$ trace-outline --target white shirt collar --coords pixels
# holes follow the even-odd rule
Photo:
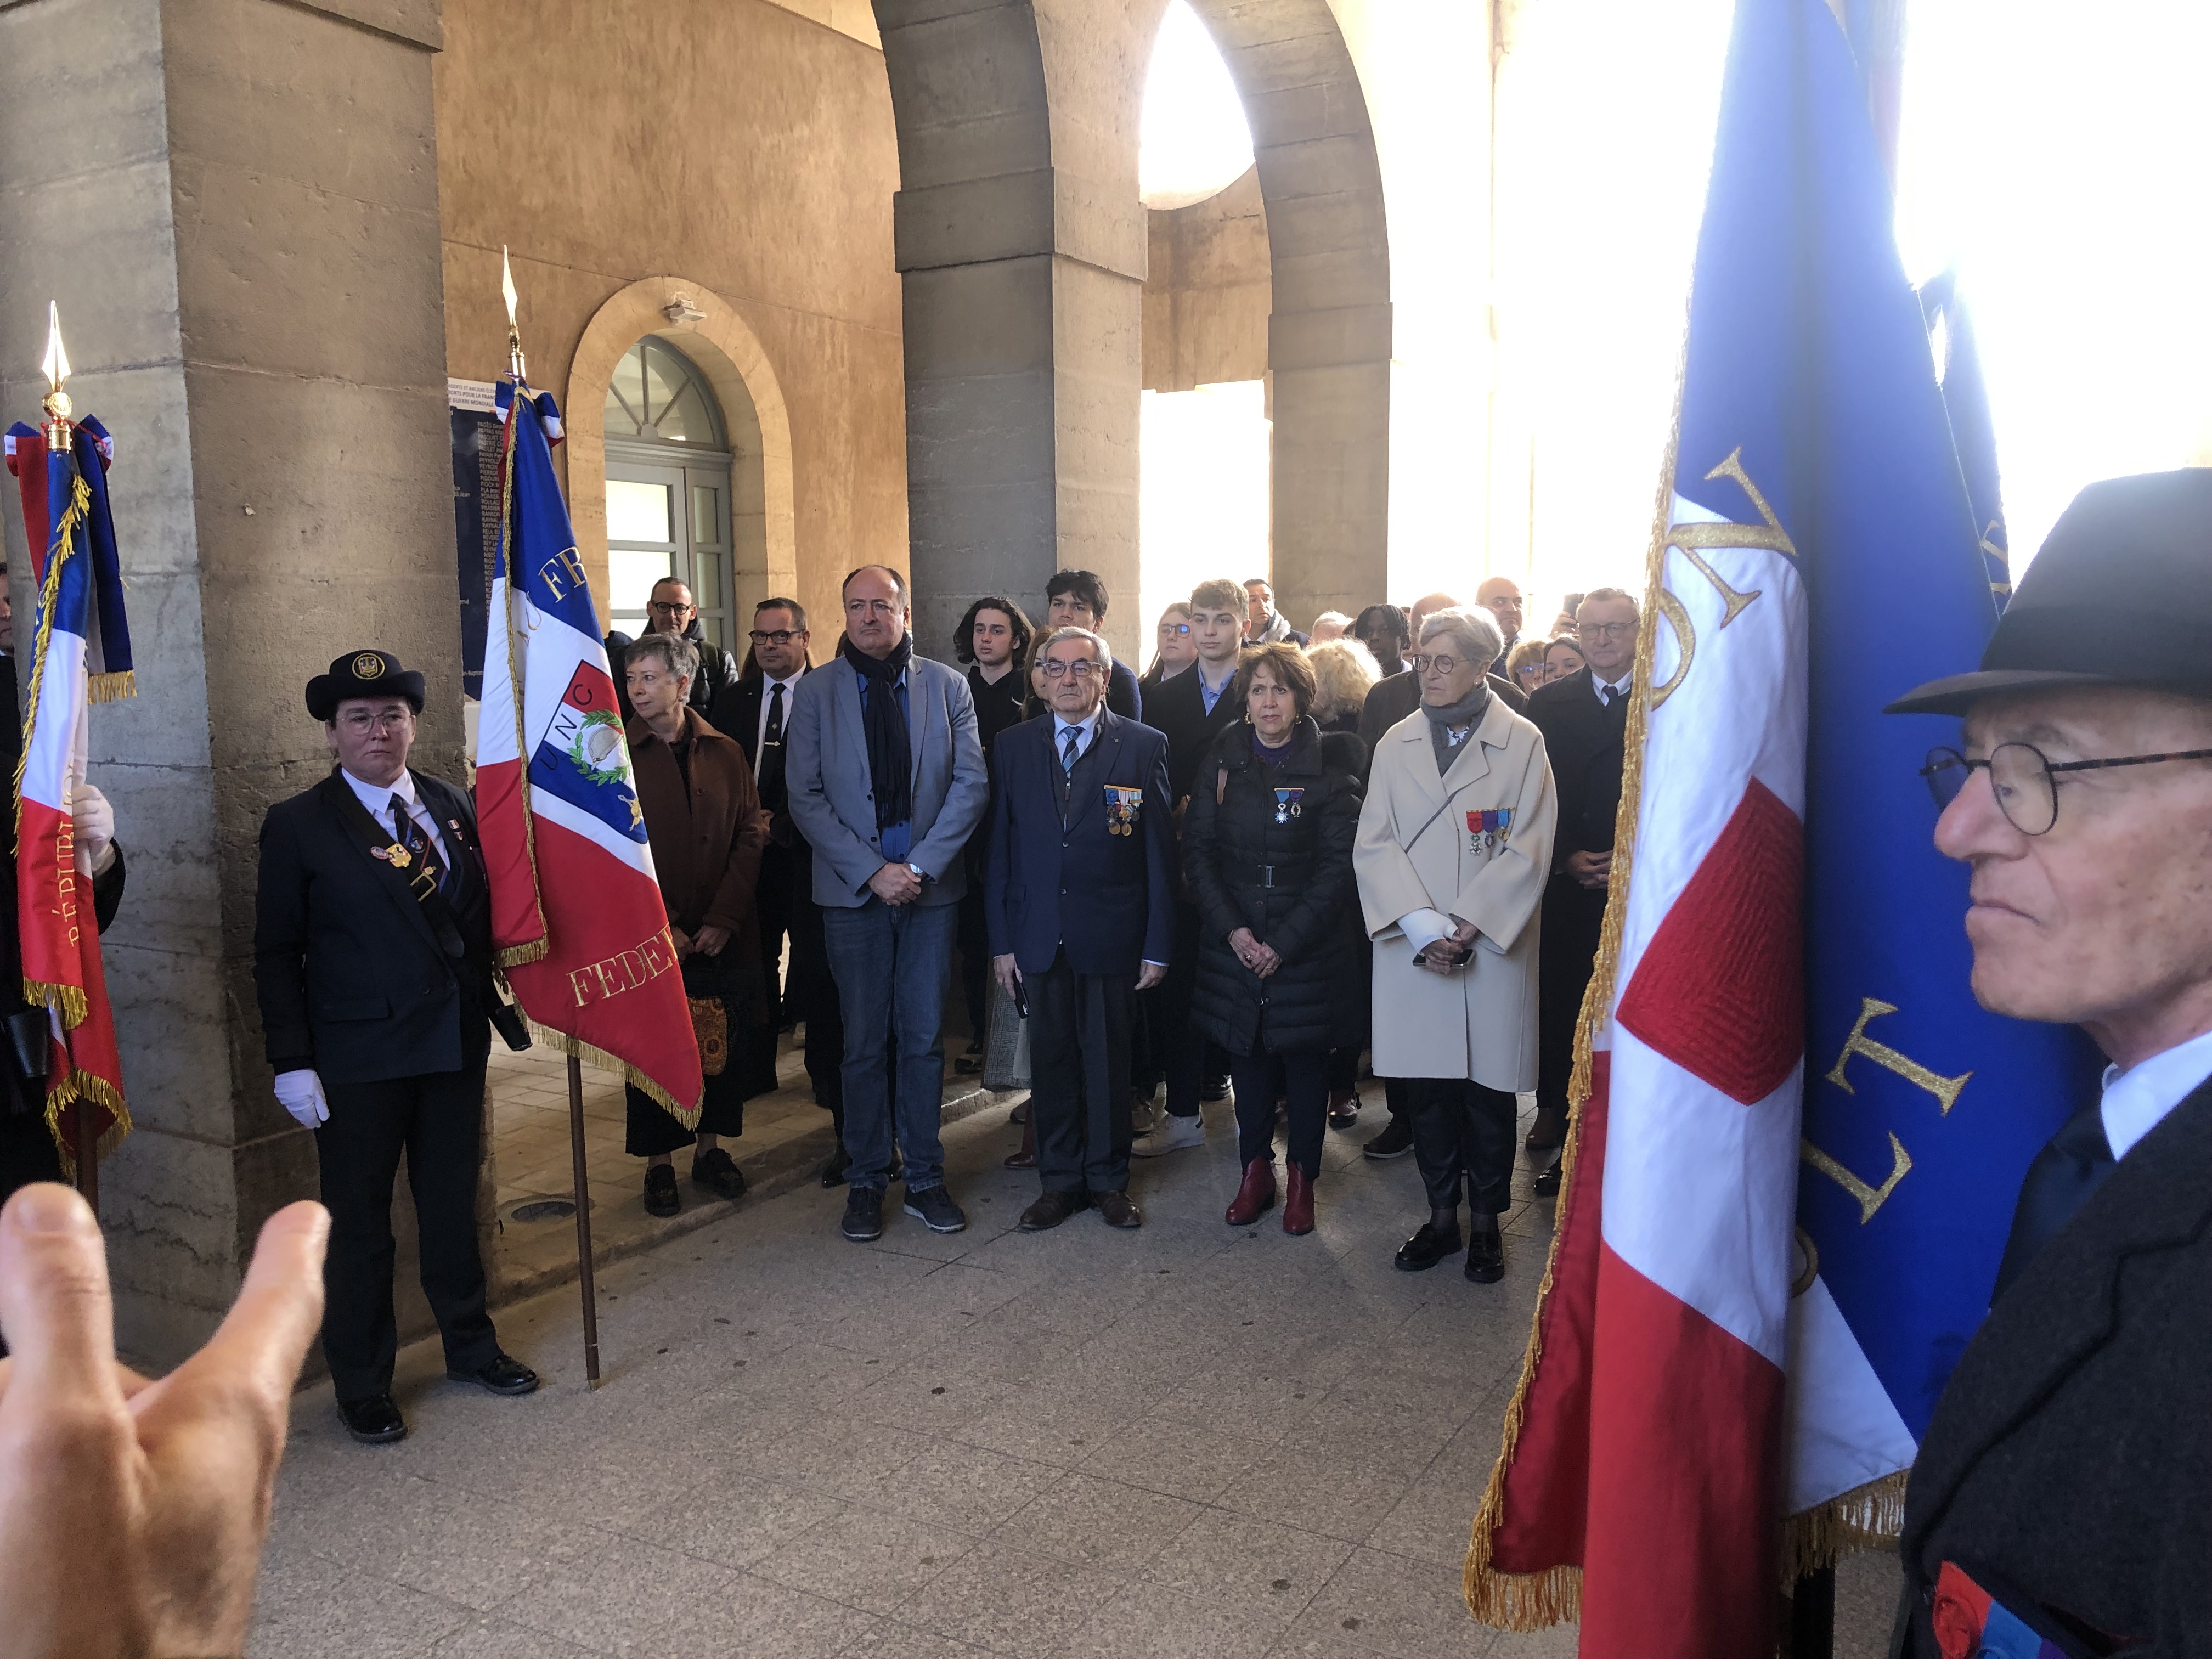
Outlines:
[[[790,675],[781,678],[763,673],[763,697],[771,695],[773,688],[783,687],[788,695],[795,686],[797,681],[805,671],[802,668],[795,671]]]
[[[1082,721],[1070,722],[1054,713],[1054,741],[1056,745],[1064,742],[1065,733],[1073,729],[1083,733],[1079,747],[1087,749],[1104,708],[1103,701]]]
[[[1590,671],[1593,693],[1603,703],[1610,702],[1606,694],[1609,691],[1612,696],[1623,696],[1627,692],[1632,681],[1632,667],[1617,681],[1609,681],[1600,678],[1595,670]]]
[[[412,817],[419,814],[421,808],[419,793],[410,771],[404,769],[397,781],[390,786],[374,786],[366,782],[341,767],[341,775],[362,803],[373,815],[380,817],[387,811],[392,797],[398,794]]]
[[[2212,1076],[2212,1032],[2207,1032],[2169,1048],[2124,1071],[2109,1065],[2104,1074],[2100,1115],[2115,1160],[2122,1158],[2191,1093]]]

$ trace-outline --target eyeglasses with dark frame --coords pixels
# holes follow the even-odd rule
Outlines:
[[[1985,759],[1972,759],[1946,745],[1929,750],[1920,772],[1938,808],[1947,808],[1962,793],[1975,769],[1989,769],[1995,800],[2008,822],[2024,835],[2033,836],[2047,833],[2055,824],[2057,806],[2056,775],[2190,760],[2212,759],[2212,749],[2068,762],[2051,762],[2039,748],[2021,741],[1997,744]]]
[[[805,630],[781,629],[764,631],[755,629],[749,632],[748,638],[755,647],[771,643],[779,647],[786,646],[794,640],[799,638]]]

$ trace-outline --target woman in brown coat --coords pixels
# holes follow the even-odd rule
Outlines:
[[[690,642],[675,635],[647,634],[628,647],[624,675],[635,714],[626,729],[635,784],[658,878],[701,1043],[705,1093],[696,1136],[641,1089],[627,1086],[626,1152],[647,1158],[644,1204],[653,1215],[674,1215],[680,1206],[672,1154],[696,1139],[690,1179],[725,1200],[734,1200],[744,1191],[745,1178],[719,1139],[743,1133],[744,1068],[729,1062],[763,1012],[755,893],[767,828],[751,771],[740,745],[710,726],[686,701],[698,659]]]

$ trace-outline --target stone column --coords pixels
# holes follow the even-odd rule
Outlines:
[[[1127,64],[1145,23],[1115,9],[1030,0],[875,0],[898,125],[902,187],[895,202],[896,257],[903,278],[911,554],[918,644],[929,655],[949,656],[951,628],[973,597],[1002,592],[1041,618],[1046,579],[1065,565],[1097,571],[1117,601],[1106,625],[1115,650],[1133,654],[1147,629],[1137,614],[1139,349],[1146,229],[1134,179],[1135,92],[1126,76],[1100,70]]]
[[[416,763],[451,778],[460,775],[459,645],[454,583],[431,61],[440,40],[437,0],[40,0],[0,9],[0,405],[16,419],[33,410],[47,297],[60,301],[78,410],[99,416],[115,434],[114,501],[137,651],[138,696],[94,712],[92,779],[114,799],[130,882],[106,951],[135,1132],[102,1169],[102,1203],[125,1351],[156,1365],[173,1361],[204,1337],[229,1304],[261,1220],[316,1186],[313,1145],[272,1101],[250,977],[258,828],[265,806],[323,776],[328,753],[301,699],[305,681],[342,651],[374,643],[424,672],[433,689]],[[7,535],[15,611],[28,617],[28,563],[11,503]]]

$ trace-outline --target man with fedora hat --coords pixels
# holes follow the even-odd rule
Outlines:
[[[1902,1547],[1906,1589],[1892,1651],[1908,1659],[1997,1650],[2094,1655],[2212,1653],[2212,469],[2193,469],[2094,483],[2062,514],[1999,623],[1978,671],[1920,686],[1890,710],[1964,716],[1963,739],[1930,752],[1924,772],[1941,809],[1937,848],[1969,865],[1973,991],[1984,1007],[2017,1018],[2080,1024],[2109,1057],[2102,1092],[2035,1158],[2022,1184],[1989,1317],[1966,1348],[1932,1417],[1910,1480]]]
[[[471,799],[463,790],[406,766],[424,696],[424,679],[386,650],[363,649],[342,655],[307,686],[307,710],[322,723],[337,765],[323,782],[269,809],[262,830],[255,939],[255,981],[277,1097],[296,1120],[315,1132],[323,1200],[331,1213],[323,1340],[341,1414],[350,1434],[366,1444],[397,1441],[408,1431],[389,1393],[398,1342],[392,1302],[392,1194],[403,1150],[416,1208],[422,1288],[441,1329],[448,1376],[507,1395],[536,1389],[537,1375],[501,1351],[488,1310],[475,1215],[490,1018],[496,1008],[486,876]]]

